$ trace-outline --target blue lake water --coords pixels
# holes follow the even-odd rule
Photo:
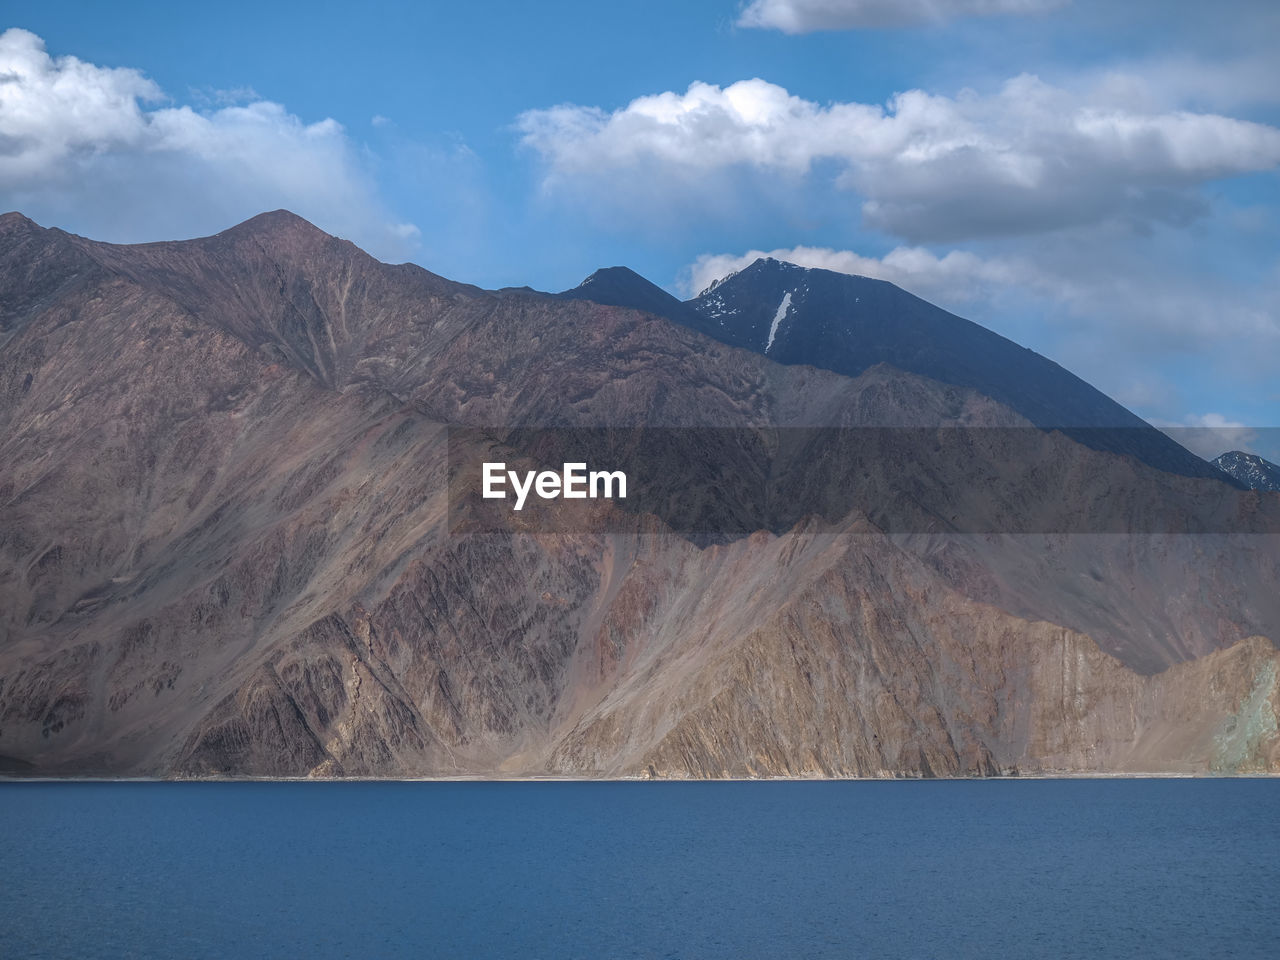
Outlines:
[[[1043,781],[763,783],[482,783],[0,784],[0,957],[117,957],[766,958],[1175,958],[1280,957],[1280,781],[1255,780]]]

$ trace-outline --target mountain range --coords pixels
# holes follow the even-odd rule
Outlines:
[[[1034,773],[1273,772],[1280,770],[1276,497],[1194,456],[1058,365],[886,283],[761,260],[684,303],[622,267],[599,271],[573,291],[479,290],[410,265],[388,266],[281,210],[199,240],[124,246],[92,242],[8,213],[0,219],[0,764],[12,773],[57,776],[918,776]],[[616,454],[632,430],[666,430],[649,501],[549,506],[535,518],[486,512],[466,466],[488,457],[546,465],[563,430]],[[714,523],[716,536],[695,536],[679,522],[694,490]],[[969,530],[957,518],[990,512],[1001,522]],[[761,489],[767,511],[746,509]]]

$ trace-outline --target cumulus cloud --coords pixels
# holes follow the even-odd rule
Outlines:
[[[752,0],[741,12],[736,24],[741,27],[774,29],[793,35],[818,31],[901,26],[942,22],[959,17],[1032,14],[1042,13],[1062,6],[1070,0]]]
[[[801,266],[886,280],[923,297],[943,303],[964,303],[990,297],[994,290],[1015,285],[1024,285],[1033,280],[1043,284],[1047,281],[1031,263],[1007,258],[982,258],[969,251],[952,250],[941,257],[925,248],[901,246],[880,258],[863,256],[851,251],[801,245],[786,249],[750,250],[743,254],[703,254],[687,268],[681,283],[690,296],[761,258],[782,260]]]
[[[156,84],[134,69],[101,67],[70,56],[51,58],[39,37],[19,28],[0,33],[0,195],[6,208],[19,209],[33,217],[108,239],[129,241],[214,232],[264,210],[286,207],[387,257],[402,255],[413,249],[416,227],[394,222],[385,213],[358,151],[334,119],[307,124],[277,103],[262,100],[205,111],[173,105]]]
[[[1215,111],[1238,111],[1280,103],[1280,67],[1272,51],[1250,51],[1240,52],[1229,58],[1208,59],[1183,53],[1164,52],[1135,62],[1080,71],[1080,81],[1093,87],[1096,96],[1138,111],[1159,112],[1188,106]]]
[[[849,102],[818,104],[758,78],[723,87],[697,82],[682,94],[671,92],[642,97],[613,112],[573,104],[525,112],[518,120],[524,144],[540,153],[548,165],[548,186],[554,189],[604,178],[614,184],[687,183],[692,176],[710,182],[726,171],[748,169],[802,177],[822,163],[837,166],[836,184],[860,194],[866,223],[917,243],[1025,233],[1107,221],[1186,223],[1205,211],[1196,187],[1219,178],[1274,168],[1280,161],[1280,128],[1215,114],[1170,110],[1155,112],[1050,85],[1031,75],[1019,75],[988,96],[967,89],[953,98],[915,90],[895,95],[886,106]]]
[[[1153,423],[1189,450],[1206,459],[1212,459],[1228,451],[1242,451],[1256,454],[1255,445],[1259,438],[1259,431],[1217,413],[1207,413],[1198,415],[1189,415],[1180,422],[1157,420]]]

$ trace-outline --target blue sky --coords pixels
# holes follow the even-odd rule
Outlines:
[[[1143,415],[1161,423],[1220,427],[1213,441],[1280,455],[1255,427],[1280,424],[1280,70],[1274,65],[1280,6],[1272,3],[1093,2],[1089,0],[780,0],[622,3],[111,4],[9,2],[0,45],[0,206],[90,237],[128,242],[209,234],[267,208],[288,207],[387,260],[412,260],[449,277],[489,286],[570,287],[598,266],[625,263],[682,296],[760,253],[886,278],[1056,359]]]

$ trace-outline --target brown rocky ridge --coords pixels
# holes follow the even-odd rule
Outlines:
[[[513,427],[728,428],[768,431],[805,427],[1032,428],[1020,413],[975,389],[877,363],[854,376],[770,359],[643,310],[521,291],[489,291],[451,282],[412,265],[388,266],[280,211],[201,240],[128,246],[95,243],[6,213],[0,231],[0,770],[47,776],[475,776],[716,777],[1280,772],[1276,494],[1239,491],[1210,476],[1184,476],[1047,431],[1044,448],[1069,469],[1016,474],[1072,516],[1163,514],[1162,524],[1134,533],[1035,528],[960,532],[942,519],[886,532],[872,510],[781,512],[777,524],[710,539],[691,538],[663,517],[596,501],[558,529],[512,521],[505,533],[468,532],[468,506],[449,492],[459,481],[447,438],[477,427],[511,442]],[[971,501],[974,488],[998,490],[1003,511],[1027,510],[998,445],[911,477],[913,506]],[[1230,508],[1233,532],[1180,533],[1176,521]],[[911,472],[886,448],[881,484]],[[697,450],[673,451],[696,467]]]

